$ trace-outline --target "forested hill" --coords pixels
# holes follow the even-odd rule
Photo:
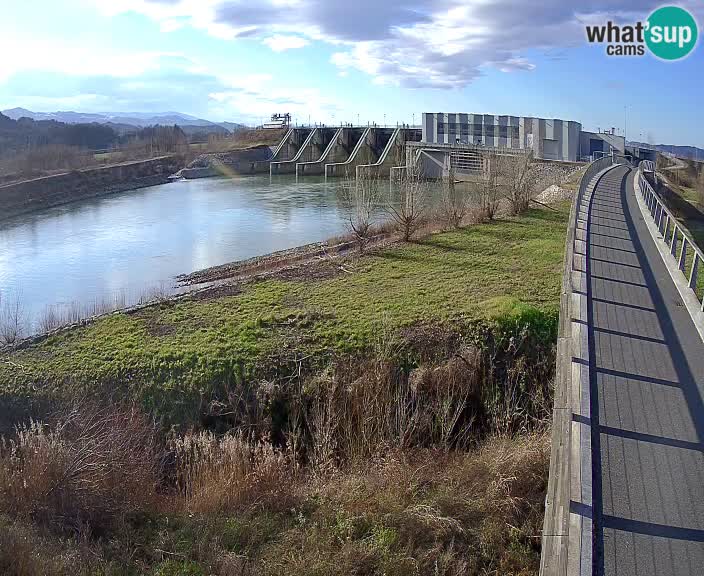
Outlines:
[[[95,123],[83,124],[67,124],[51,120],[36,121],[29,118],[22,118],[14,120],[0,113],[0,154],[23,151],[49,145],[59,144],[93,150],[100,150],[110,148],[120,140],[117,132],[108,126]]]

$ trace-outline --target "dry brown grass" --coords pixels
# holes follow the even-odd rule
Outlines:
[[[170,444],[176,485],[165,484],[159,506],[138,493],[149,493],[148,484],[135,485],[128,480],[144,473],[121,474],[133,495],[126,502],[121,522],[112,523],[108,538],[94,539],[94,531],[67,538],[27,523],[47,517],[20,514],[13,520],[0,514],[0,571],[20,576],[109,573],[255,575],[315,575],[388,574],[393,575],[536,574],[539,560],[539,538],[549,459],[549,441],[547,433],[490,439],[479,448],[448,450],[433,448],[394,448],[335,467],[295,469],[284,454],[238,435],[215,436],[205,433],[184,435]],[[31,510],[47,509],[46,498],[39,498],[57,475],[41,481],[35,473],[39,460],[58,470],[67,468],[56,464],[64,459],[68,435],[62,425],[52,431],[34,424],[15,441],[32,464],[23,468],[25,492],[11,496],[32,504]],[[97,495],[103,486],[120,487],[100,473],[90,492]],[[152,518],[134,523],[127,511],[137,512],[139,507]],[[61,492],[72,500],[80,493],[75,482]],[[120,435],[138,437],[130,420],[112,421],[134,430]],[[118,455],[117,461],[125,470],[146,465],[122,460]],[[87,505],[100,507],[95,499],[78,496],[84,510]],[[65,520],[60,507],[53,505],[52,520]],[[133,444],[131,449],[140,455],[143,449]],[[7,453],[1,470],[8,471]],[[92,518],[105,518],[104,509]],[[7,503],[8,491],[3,491],[3,504]]]
[[[75,542],[42,534],[40,530],[25,523],[15,521],[0,515],[0,574],[7,576],[74,576],[91,572],[93,561],[86,548],[79,545]]]
[[[188,434],[174,439],[172,445],[175,457],[178,494],[182,498],[185,509],[191,512],[206,513],[225,513],[262,508],[269,510],[276,508],[289,509],[295,504],[295,497],[290,484],[294,472],[289,457],[268,445],[258,442],[248,442],[240,433],[219,437],[207,432],[197,434]]]
[[[66,412],[52,427],[35,421],[18,428],[14,438],[2,440],[0,448],[0,511],[19,518],[30,518],[40,524],[78,532],[101,532],[110,528],[118,516],[154,507],[160,462],[156,449],[156,429],[150,421],[134,409],[104,409],[84,407]]]
[[[337,473],[319,481],[309,497],[317,504],[307,521],[291,529],[257,561],[256,574],[391,574],[450,575],[488,573],[505,574],[537,574],[540,528],[549,457],[549,440],[545,434],[516,439],[493,439],[478,451],[449,453],[432,450],[393,451],[380,458],[361,463],[344,473]]]
[[[19,548],[23,567],[17,574],[63,574],[72,561],[77,567],[73,574],[104,572],[118,573],[255,575],[442,574],[535,574],[539,559],[539,537],[550,450],[544,425],[550,385],[542,380],[551,354],[533,352],[529,334],[514,335],[508,343],[477,346],[459,338],[418,329],[418,341],[405,344],[383,331],[368,358],[340,358],[326,367],[285,381],[236,384],[218,410],[227,415],[228,433],[174,431],[161,435],[155,423],[132,409],[83,406],[66,411],[46,424],[30,423],[2,442],[0,453],[0,522],[4,514],[33,545]],[[0,552],[0,566],[9,561]]]

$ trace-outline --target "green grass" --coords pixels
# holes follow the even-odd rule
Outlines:
[[[0,358],[0,394],[27,396],[61,395],[95,392],[107,383],[109,390],[119,382],[118,394],[140,399],[148,408],[160,409],[167,405],[198,406],[198,400],[213,393],[218,386],[230,385],[274,359],[293,355],[323,357],[341,353],[358,353],[374,345],[381,334],[397,334],[399,329],[419,323],[473,322],[510,322],[537,314],[546,319],[551,334],[557,322],[564,239],[570,204],[564,202],[557,210],[533,209],[519,217],[433,235],[417,243],[394,246],[346,263],[346,272],[321,280],[269,280],[248,284],[239,295],[163,304],[134,314],[112,315],[91,325],[56,335],[30,348]]]

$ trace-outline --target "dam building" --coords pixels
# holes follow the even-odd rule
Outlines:
[[[529,117],[464,113],[422,113],[422,142],[426,144],[466,144],[491,148],[504,148],[532,151],[536,157],[542,159],[574,162],[609,153],[613,150],[622,154],[625,149],[625,137],[614,135],[614,130],[604,133],[583,131],[580,122],[566,120]]]

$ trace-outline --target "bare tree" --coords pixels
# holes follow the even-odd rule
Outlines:
[[[12,344],[22,337],[24,325],[24,312],[21,304],[21,300],[19,294],[11,301],[7,301],[3,303],[0,297],[0,342],[7,344]]]
[[[497,156],[498,178],[505,190],[505,196],[509,203],[513,214],[519,214],[527,209],[533,196],[542,191],[554,182],[554,177],[546,166],[534,161],[533,152],[526,154],[505,155]]]
[[[468,204],[466,195],[457,188],[455,180],[455,167],[450,158],[450,160],[447,178],[443,185],[442,194],[442,211],[445,222],[451,227],[455,228],[459,228],[468,210]]]
[[[408,166],[403,172],[399,185],[399,198],[398,205],[391,196],[387,205],[387,209],[397,229],[402,235],[404,241],[409,241],[423,223],[427,206],[427,186],[416,167]]]
[[[365,171],[359,171],[356,179],[346,178],[339,192],[340,198],[348,213],[348,227],[358,244],[360,252],[363,252],[371,237],[374,212],[380,200],[380,183],[378,178]]]
[[[484,160],[484,172],[482,180],[478,185],[479,215],[479,220],[492,220],[496,215],[503,192],[501,188],[501,177],[504,170],[502,164],[504,159],[495,153],[489,153]]]
[[[697,181],[697,187],[699,202],[700,207],[704,207],[704,165],[702,165],[699,170]]]

